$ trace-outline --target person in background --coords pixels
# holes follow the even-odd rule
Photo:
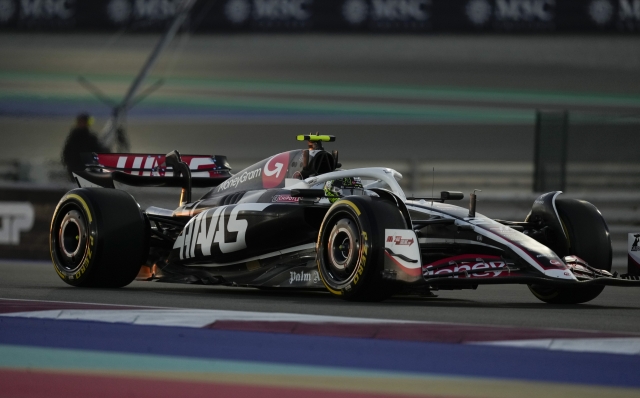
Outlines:
[[[90,130],[93,121],[93,117],[86,113],[81,113],[76,118],[76,123],[72,128],[65,142],[61,156],[61,160],[67,171],[72,182],[73,178],[72,172],[84,170],[86,161],[82,154],[94,152],[99,153],[110,153],[109,149],[101,143],[97,135]]]

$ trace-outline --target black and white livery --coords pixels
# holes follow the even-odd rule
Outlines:
[[[528,216],[522,221],[495,220],[475,212],[475,193],[466,208],[449,203],[463,198],[463,193],[446,191],[436,198],[407,198],[397,181],[403,177],[393,169],[379,167],[342,170],[337,151],[321,150],[295,150],[279,153],[234,174],[223,156],[181,156],[175,151],[167,155],[129,154],[94,154],[85,171],[75,175],[80,187],[65,194],[57,207],[51,224],[50,245],[55,271],[66,283],[76,286],[123,287],[135,279],[181,283],[218,284],[264,288],[323,289],[346,300],[377,301],[399,293],[427,294],[438,289],[474,289],[483,284],[526,284],[537,298],[548,303],[583,303],[598,297],[605,285],[638,286],[640,282],[611,273],[612,250],[608,228],[599,211],[589,202],[563,198],[560,191],[543,194],[535,201]],[[153,207],[141,209],[132,195],[115,188],[116,183],[140,186],[169,186],[183,188],[179,207],[172,209]],[[198,200],[191,198],[192,187],[212,187]],[[317,140],[333,141],[331,136],[315,136]],[[350,187],[342,192],[334,187]]]

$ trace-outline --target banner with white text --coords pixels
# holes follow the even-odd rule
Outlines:
[[[640,0],[217,0],[198,0],[191,12],[185,28],[194,33],[237,32],[403,32],[411,33],[464,32],[507,33],[513,32],[542,33],[554,32],[559,33],[591,32],[630,33],[640,31]],[[0,31],[112,31],[161,32],[173,16],[181,0],[0,0]]]

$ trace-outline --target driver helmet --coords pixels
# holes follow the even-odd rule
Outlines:
[[[331,203],[335,202],[341,197],[353,195],[364,195],[364,190],[361,179],[358,177],[349,177],[346,178],[328,181],[326,182],[324,187],[325,195]]]
[[[308,143],[309,156],[312,157],[320,151],[324,151],[324,149],[321,141],[307,141]]]

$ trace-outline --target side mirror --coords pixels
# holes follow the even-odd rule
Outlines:
[[[462,192],[456,191],[442,191],[441,194],[441,199],[442,201],[449,200],[461,200],[464,198],[464,194]]]

